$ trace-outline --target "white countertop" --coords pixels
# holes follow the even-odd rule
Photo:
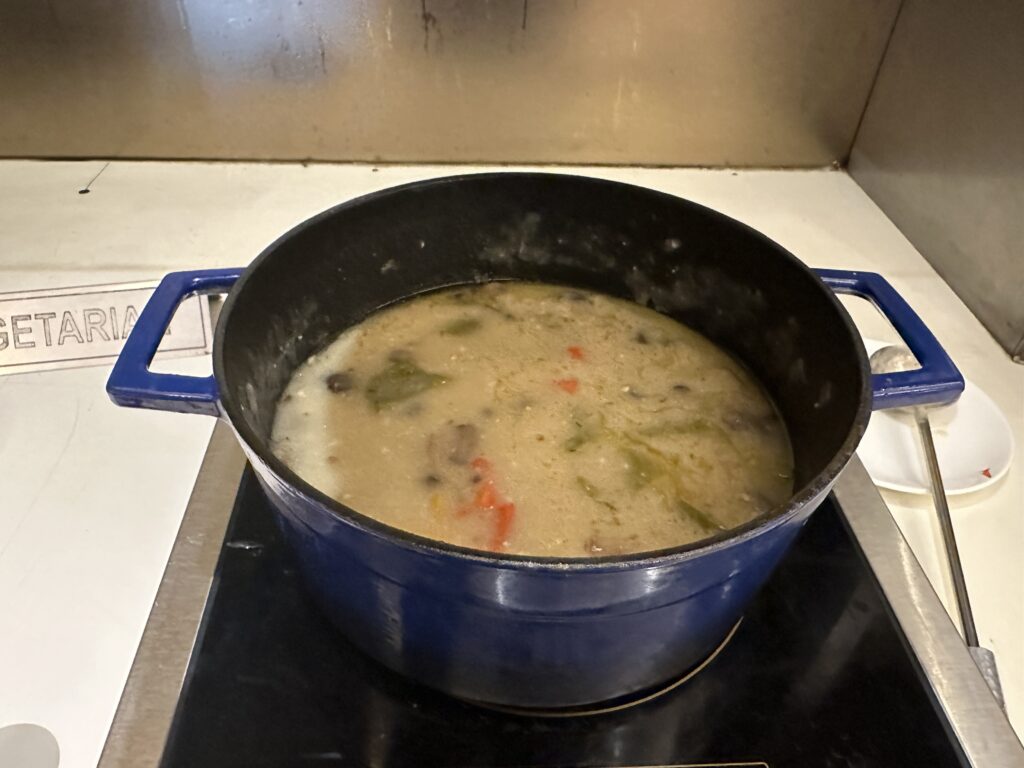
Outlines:
[[[213,425],[210,418],[114,408],[104,394],[106,367],[0,376],[0,725],[31,721],[52,730],[61,746],[63,768],[95,766]],[[156,278],[173,269],[244,265],[286,229],[326,207],[363,193],[420,178],[491,169],[418,166],[162,163],[114,162],[102,172],[87,195],[76,194],[105,164],[99,161],[56,162],[0,161],[0,291]],[[965,374],[995,400],[1011,422],[1018,446],[1024,446],[1024,366],[1014,365],[952,291],[849,176],[841,172],[575,168],[571,172],[616,179],[660,189],[707,205],[756,227],[812,266],[871,270],[883,273],[921,315]],[[991,489],[949,500],[980,638],[998,657],[1010,718],[1019,734],[1024,733],[1024,464],[1019,450],[1009,475]],[[882,495],[947,607],[954,603],[939,548],[941,541],[928,498],[887,492]],[[862,302],[853,313],[867,335],[886,336],[886,326]],[[209,367],[207,359],[195,358],[178,364],[195,373]]]

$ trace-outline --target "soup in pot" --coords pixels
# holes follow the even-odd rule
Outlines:
[[[536,556],[572,557],[617,555],[675,547],[731,529],[788,500],[793,490],[793,461],[785,426],[768,395],[742,365],[699,333],[651,309],[606,295],[544,284],[505,282],[444,289],[383,309],[347,331],[296,369],[277,406],[272,434],[273,452],[309,484],[360,513],[413,534],[476,549]]]

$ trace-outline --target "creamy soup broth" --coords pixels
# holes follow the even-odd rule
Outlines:
[[[698,540],[741,524],[789,498],[793,490],[792,457],[786,430],[769,397],[745,368],[703,336],[665,316],[631,302],[557,286],[525,283],[491,283],[430,293],[377,312],[305,362],[294,374],[277,407],[272,437],[274,452],[308,483],[360,513],[414,534],[477,549],[540,556],[603,556],[662,549]]]

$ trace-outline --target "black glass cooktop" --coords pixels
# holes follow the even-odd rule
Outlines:
[[[603,715],[552,719],[498,713],[464,703],[409,682],[369,660],[341,639],[307,597],[257,482],[248,469],[242,481],[202,624],[162,762],[163,768],[228,768],[234,766],[296,766],[590,768],[697,765],[838,768],[967,766],[926,688],[917,665],[834,501],[829,499],[815,515],[731,639],[704,668],[680,686],[644,704]]]

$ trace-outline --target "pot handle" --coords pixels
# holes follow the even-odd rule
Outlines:
[[[145,306],[125,343],[108,379],[106,387],[108,395],[115,404],[122,406],[219,416],[219,397],[217,383],[212,375],[204,377],[151,372],[149,366],[178,306],[185,298],[194,294],[226,293],[243,272],[241,268],[188,271],[169,273],[162,280]]]
[[[908,304],[882,276],[876,273],[825,269],[815,269],[815,274],[836,293],[852,294],[871,300],[893,326],[903,341],[921,364],[921,368],[908,371],[872,375],[873,410],[954,402],[964,390],[964,379],[957,368],[928,328]]]

